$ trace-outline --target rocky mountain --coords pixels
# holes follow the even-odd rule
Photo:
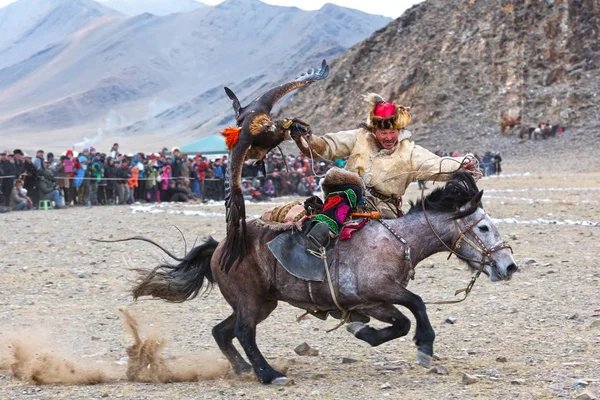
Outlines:
[[[256,0],[228,0],[216,6],[205,6],[190,12],[159,16],[146,13],[128,18],[109,11],[111,17],[103,18],[46,46],[43,51],[31,52],[26,59],[5,64],[0,71],[0,132],[9,133],[8,137],[23,140],[18,134],[25,133],[34,140],[71,145],[102,130],[105,135],[159,135],[163,138],[197,138],[212,133],[232,118],[231,103],[221,90],[226,84],[234,89],[243,102],[267,87],[295,77],[310,67],[317,67],[323,58],[330,60],[392,20],[328,4],[318,11],[304,11],[294,7],[271,6]],[[61,7],[71,3],[81,6],[80,14],[87,15],[90,9],[108,9],[97,3],[84,0],[50,0]],[[0,59],[4,60],[5,52],[0,50]],[[16,5],[22,2],[42,0],[20,0]]]
[[[102,5],[109,7],[125,15],[133,16],[145,13],[148,13],[160,16],[183,12],[188,12],[204,6],[204,4],[194,0],[117,0],[100,0]]]
[[[81,30],[90,29],[110,19],[121,14],[92,0],[21,0],[0,9],[0,61],[0,69],[13,65],[16,65],[35,54],[53,50],[63,42],[66,37]]]
[[[506,130],[506,137],[501,134],[500,121],[521,116],[522,126],[534,126],[545,120],[566,125],[586,137],[598,137],[600,101],[600,42],[599,32],[600,4],[597,0],[428,0],[404,12],[402,16],[354,47],[333,62],[328,80],[300,91],[289,104],[281,110],[281,114],[306,119],[317,133],[353,128],[366,117],[367,106],[361,96],[372,91],[411,107],[414,124],[410,128],[419,142],[436,149],[510,148],[517,140],[514,131]]]

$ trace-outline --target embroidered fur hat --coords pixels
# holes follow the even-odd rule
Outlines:
[[[375,93],[369,93],[366,97],[370,104],[369,111],[369,115],[366,122],[363,127],[370,130],[377,129],[403,129],[411,123],[411,117],[407,108],[397,105],[395,102],[391,103],[386,102],[381,96]]]
[[[328,170],[324,178],[321,183],[321,187],[325,196],[329,195],[333,191],[339,190],[338,187],[345,185],[355,185],[360,187],[363,193],[366,191],[365,185],[361,177],[357,173],[336,167],[333,167],[329,170]]]

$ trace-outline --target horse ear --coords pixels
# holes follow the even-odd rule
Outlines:
[[[482,197],[484,192],[483,190],[480,190],[474,197],[470,202],[471,207],[478,207],[481,202]]]

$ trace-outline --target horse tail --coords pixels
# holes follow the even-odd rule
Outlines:
[[[212,287],[215,281],[212,275],[210,264],[213,254],[219,243],[214,238],[210,237],[199,245],[193,248],[175,265],[163,264],[151,270],[143,269],[136,269],[140,274],[137,284],[131,291],[135,300],[143,296],[149,296],[163,299],[170,302],[180,303],[195,298],[204,284],[205,278],[208,282],[208,287]]]

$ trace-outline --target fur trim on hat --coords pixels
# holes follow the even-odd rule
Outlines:
[[[326,196],[332,191],[332,187],[344,185],[349,184],[355,185],[361,187],[363,194],[366,189],[364,183],[362,179],[357,173],[336,167],[332,167],[326,174],[321,184],[321,187],[325,196]]]
[[[386,102],[380,94],[370,93],[364,97],[369,103],[369,115],[365,123],[360,126],[371,131],[375,129],[403,129],[411,123],[411,117],[406,107],[397,105],[394,101],[395,109],[395,113],[393,117],[385,118],[376,117],[374,114],[375,107],[379,104]]]

